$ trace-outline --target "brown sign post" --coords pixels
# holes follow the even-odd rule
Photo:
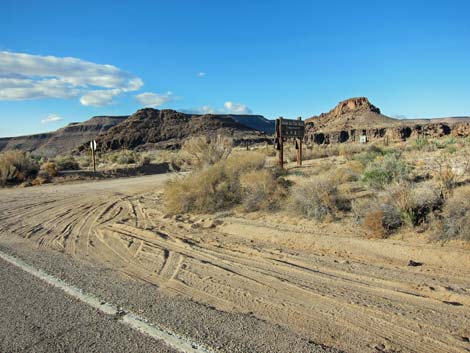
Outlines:
[[[279,165],[282,169],[284,165],[284,160],[283,151],[284,141],[290,138],[295,139],[295,144],[297,151],[297,164],[302,166],[302,142],[304,137],[305,131],[305,124],[300,117],[297,120],[285,119],[281,117],[276,120],[275,128],[276,136],[275,146],[279,151]]]

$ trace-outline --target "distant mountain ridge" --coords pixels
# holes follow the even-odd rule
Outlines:
[[[69,152],[86,142],[92,139],[128,118],[128,116],[97,116],[81,123],[72,123],[53,132],[15,137],[0,138],[0,151],[17,149],[30,152],[36,155],[50,157],[60,154],[64,154]]]
[[[250,140],[263,140],[262,132],[237,121],[249,121],[255,123],[251,126],[256,126],[263,122],[260,116],[255,116],[251,120],[251,116],[217,115],[210,114],[204,115],[196,115],[183,113],[169,109],[161,110],[146,108],[138,111],[122,122],[107,131],[96,138],[100,150],[104,151],[122,149],[148,149],[155,148],[162,149],[180,147],[186,138],[194,136],[201,136],[221,135],[233,137],[235,141]],[[86,149],[85,145],[80,150]]]
[[[108,148],[118,149],[123,148],[136,148],[145,145],[166,148],[180,145],[185,137],[195,135],[207,133],[218,133],[232,136],[236,139],[243,139],[243,135],[250,139],[259,139],[260,134],[264,133],[271,134],[274,130],[274,122],[267,119],[260,115],[240,115],[232,114],[206,115],[186,114],[171,110],[157,110],[148,108],[138,111],[130,116],[96,116],[86,121],[79,123],[72,123],[56,131],[24,136],[0,138],[0,151],[17,149],[29,152],[40,156],[51,157],[61,154],[66,154],[81,148],[91,140],[96,139],[106,141]],[[146,123],[137,124],[135,120],[143,117],[141,111],[154,112],[149,115],[156,119],[152,122],[148,118]],[[158,112],[164,112],[166,119],[157,119]],[[109,130],[123,123],[119,129],[113,130],[111,134],[106,134]],[[134,118],[127,121],[130,117]]]

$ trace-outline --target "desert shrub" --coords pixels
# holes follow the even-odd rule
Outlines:
[[[389,151],[380,148],[380,147],[373,145],[369,145],[371,146],[368,146],[367,150],[358,154],[353,157],[353,160],[357,161],[363,165],[365,167],[376,159],[377,157],[384,156]]]
[[[365,214],[364,221],[364,227],[373,238],[384,238],[390,235],[396,230],[401,227],[402,223],[402,219],[400,213],[398,209],[392,205],[386,204],[381,204],[377,207],[375,207]]]
[[[402,223],[412,227],[425,224],[430,213],[440,208],[442,204],[442,200],[439,189],[428,183],[417,186],[409,183],[398,183],[387,187],[379,196],[380,202],[393,206],[400,212]]]
[[[412,149],[421,150],[431,151],[435,149],[436,147],[436,145],[435,144],[430,142],[429,139],[428,139],[424,137],[418,137],[418,138],[414,140],[412,145]]]
[[[32,181],[32,185],[36,186],[51,182],[52,178],[45,170],[40,170],[37,175],[35,179]]]
[[[425,184],[417,186],[407,183],[400,183],[387,186],[384,191],[372,198],[355,200],[352,204],[352,211],[356,219],[362,222],[366,229],[370,229],[370,232],[373,237],[381,238],[387,236],[397,230],[403,225],[407,225],[411,227],[428,225],[430,216],[442,206],[442,199],[440,195],[439,189],[430,184]]]
[[[143,166],[151,164],[152,158],[150,155],[146,154],[140,154],[138,160],[139,158],[139,164]]]
[[[349,160],[345,165],[345,167],[352,171],[354,173],[358,175],[361,175],[363,172],[365,168],[360,162],[353,160]]]
[[[249,171],[241,175],[240,182],[242,189],[242,205],[244,210],[248,212],[256,211],[262,209],[266,209],[273,210],[278,208],[281,200],[285,197],[285,189],[273,170],[269,169],[261,169],[257,170]]]
[[[322,175],[315,178],[293,186],[290,193],[289,208],[296,214],[304,216],[308,218],[313,218],[317,220],[322,220],[328,217],[333,219],[339,211],[348,210],[350,206],[349,202],[338,190],[338,185],[334,178],[328,175]]]
[[[154,157],[153,160],[158,163],[168,163],[171,170],[177,171],[183,169],[185,163],[183,159],[182,160],[181,155],[178,151],[164,150],[160,150],[156,152]]]
[[[69,155],[67,156],[61,156],[54,159],[54,161],[56,165],[58,170],[77,170],[81,169],[77,161],[74,156]]]
[[[199,136],[188,139],[183,145],[181,151],[181,158],[190,166],[196,169],[202,169],[212,165],[221,160],[227,159],[231,153],[233,148],[233,139],[223,136],[211,137]]]
[[[170,213],[203,212],[209,213],[231,208],[236,205],[241,204],[249,191],[249,189],[246,184],[244,189],[241,180],[242,175],[256,171],[260,171],[264,167],[265,161],[264,155],[253,152],[246,152],[234,154],[225,160],[221,160],[211,166],[193,173],[185,177],[172,180],[165,186],[165,205]],[[243,178],[261,179],[267,177],[263,181],[264,185],[250,187],[254,190],[259,187],[259,194],[264,193],[263,188],[270,184],[270,179],[265,174],[261,173],[258,175],[254,175]],[[255,207],[252,199],[250,207]]]
[[[386,185],[394,181],[404,181],[409,179],[410,175],[410,169],[406,162],[400,159],[401,155],[398,153],[390,153],[369,163],[362,174],[362,181],[371,187],[377,189],[381,189]]]
[[[458,189],[447,201],[443,209],[442,218],[442,225],[438,229],[438,238],[443,240],[456,239],[460,239],[470,241],[470,186],[466,186]]]
[[[339,155],[345,157],[349,159],[353,158],[354,155],[364,152],[365,149],[370,148],[365,146],[367,145],[362,144],[350,143],[346,143],[348,144],[344,144],[340,145],[339,150]]]
[[[429,166],[431,170],[431,174],[433,178],[439,186],[442,194],[446,199],[451,196],[455,187],[468,178],[470,170],[470,154],[465,150],[460,153],[462,156],[454,156],[447,153],[444,153],[429,163]]]
[[[337,182],[339,184],[356,181],[359,179],[360,174],[355,171],[351,168],[345,167],[338,167],[332,175],[333,177]]]
[[[57,175],[58,171],[56,163],[52,162],[46,162],[41,165],[39,174],[44,174],[51,178]]]
[[[4,186],[6,183],[10,182],[17,183],[22,182],[33,176],[38,172],[39,168],[37,162],[27,153],[21,151],[13,150],[0,153],[0,185]]]
[[[88,168],[92,163],[92,158],[87,154],[83,154],[85,155],[82,155],[77,158],[76,158],[79,165],[79,168]]]
[[[333,145],[327,144],[329,145],[313,145],[309,152],[307,152],[310,158],[308,159],[316,159],[334,156],[338,156],[340,152],[340,148],[337,144]]]
[[[364,198],[352,201],[352,208],[353,214],[358,221],[362,224],[364,228],[372,238],[385,238],[401,227],[403,223],[400,211],[395,205],[382,202],[377,196],[372,198]]]
[[[136,152],[131,150],[122,150],[114,152],[113,152],[107,155],[106,158],[112,163],[120,165],[125,165],[137,163],[139,157],[138,156]]]

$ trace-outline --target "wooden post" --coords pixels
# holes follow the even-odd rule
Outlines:
[[[281,117],[278,119],[277,134],[279,142],[280,149],[279,150],[279,166],[282,170],[284,163],[283,146],[282,127],[282,117]]]
[[[302,139],[299,138],[298,141],[297,159],[297,165],[301,166],[302,164],[302,146],[303,144]]]
[[[297,159],[297,165],[301,166],[302,164],[302,138],[298,138],[298,142]],[[300,117],[298,117],[297,120],[300,121],[303,119]]]

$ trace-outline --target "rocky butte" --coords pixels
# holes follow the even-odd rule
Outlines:
[[[383,115],[379,108],[370,103],[366,97],[359,97],[345,100],[341,102],[334,108],[328,112],[306,119],[306,132],[305,141],[317,144],[324,144],[354,142],[360,142],[360,135],[366,135],[368,141],[384,139],[392,140],[405,140],[409,138],[418,137],[465,136],[470,136],[470,117],[456,117],[429,119],[396,119]]]

